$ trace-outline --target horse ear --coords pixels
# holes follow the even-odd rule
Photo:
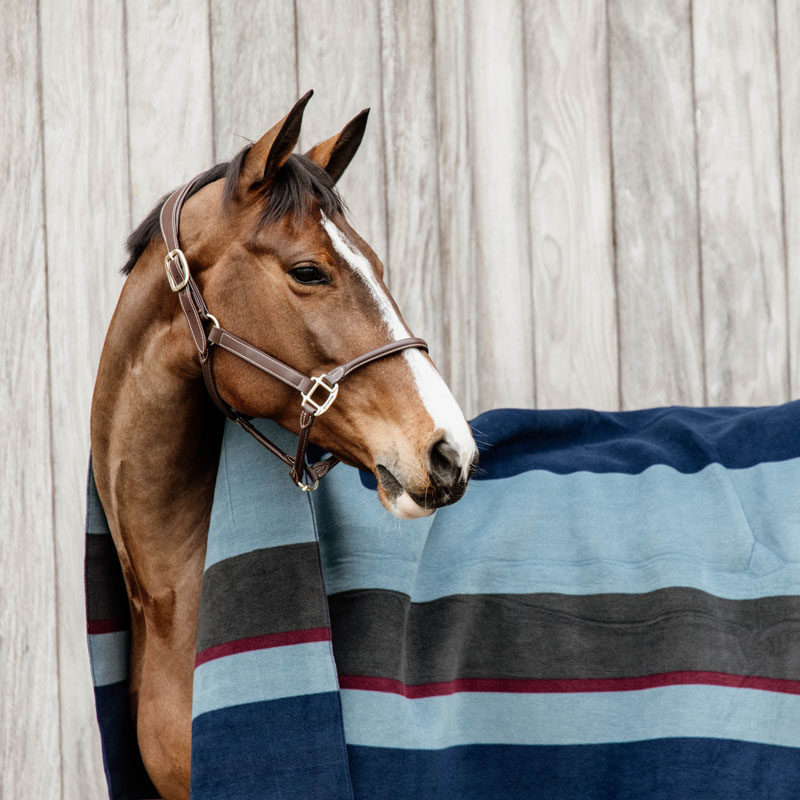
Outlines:
[[[314,91],[310,90],[301,97],[287,115],[252,145],[246,156],[240,172],[239,186],[245,191],[255,185],[270,179],[287,160],[296,146],[299,135],[305,107]]]
[[[335,184],[349,164],[358,149],[363,137],[370,108],[363,110],[343,128],[341,132],[313,147],[306,155],[310,159],[327,171]]]

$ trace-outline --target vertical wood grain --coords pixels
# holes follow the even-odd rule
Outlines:
[[[698,138],[699,203],[702,226],[702,248],[707,397],[709,404],[758,404],[783,401],[788,398],[785,260],[783,243],[774,8],[773,0],[748,0],[733,6],[720,0],[694,0],[693,21]]]
[[[293,4],[282,0],[210,0],[211,22],[211,56],[213,71],[213,88],[215,161],[227,160],[249,142],[256,140],[288,112],[298,97],[295,38],[295,16]]]
[[[44,228],[40,77],[37,5],[32,3],[13,3],[4,7],[4,23],[0,28],[0,70],[4,79],[0,83],[0,129],[3,145],[0,155],[0,174],[4,189],[0,197],[0,239],[3,243],[2,276],[4,311],[0,316],[0,331],[4,344],[4,365],[0,382],[0,396],[6,421],[0,441],[0,462],[4,489],[0,497],[0,796],[5,800],[34,800],[61,797],[61,758],[58,729],[60,688],[57,659],[48,364],[47,309]]]
[[[777,0],[776,17],[779,80],[780,128],[782,148],[782,176],[784,207],[784,234],[785,238],[788,292],[789,365],[790,383],[789,390],[790,400],[800,397],[800,71],[797,64],[797,54],[800,49],[800,4],[792,0]]]
[[[537,407],[562,407],[570,405],[616,409],[619,405],[615,283],[612,236],[606,12],[604,1],[550,0],[526,6],[525,23],[526,78],[528,119],[530,220],[532,245],[537,387]]]
[[[354,227],[384,261],[387,253],[386,180],[382,99],[381,52],[379,6],[369,0],[350,0],[346,3],[329,0],[297,0],[298,93],[312,89],[316,92],[306,110],[301,140],[303,151],[335,134],[364,107],[372,108],[367,129],[358,153],[339,182],[339,187]]]
[[[609,41],[616,260],[619,319],[621,405],[626,408],[678,403],[700,405],[704,401],[702,315],[699,291],[700,274],[693,109],[690,10],[688,0],[641,4],[638,0],[611,0],[609,7]]]
[[[528,222],[528,163],[521,3],[510,0],[491,4],[470,4],[464,8],[466,16],[468,102],[466,110],[469,121],[472,220],[478,273],[472,288],[477,296],[477,362],[470,366],[478,371],[478,410],[501,406],[532,406],[535,401],[535,368],[533,308]]]
[[[131,200],[131,226],[138,224],[160,197],[213,165],[212,103],[208,0],[127,0],[125,5],[127,26],[126,38]]]
[[[471,208],[472,184],[469,134],[466,21],[460,0],[431,0],[433,7],[436,121],[437,128],[438,213],[440,254],[438,266],[442,273],[443,293],[439,301],[446,320],[444,331],[444,360],[451,390],[467,416],[473,417],[479,410],[477,356],[478,333],[477,270]]]
[[[65,4],[51,0],[41,3],[44,139],[46,190],[51,395],[58,606],[59,665],[62,688],[61,716],[64,798],[100,798],[106,796],[85,636],[83,563],[85,475],[89,449],[89,416],[91,395],[101,346],[122,283],[119,268],[123,262],[123,245],[129,226],[125,83],[123,15],[121,6],[90,0]]]
[[[412,332],[428,341],[431,354],[447,380],[449,372],[444,350],[443,331],[447,321],[441,307],[443,272],[440,263],[437,154],[433,49],[434,30],[430,0],[381,0],[380,11],[382,36],[383,116],[386,146],[386,193],[388,228],[388,243],[385,261],[390,288]]]
[[[82,521],[90,394],[105,329],[119,291],[124,238],[163,193],[265,132],[307,88],[315,88],[301,141],[306,148],[337,131],[364,106],[373,106],[364,144],[340,185],[356,226],[386,262],[390,285],[414,331],[425,336],[466,413],[503,405],[634,407],[673,403],[776,403],[800,392],[800,78],[795,62],[800,42],[800,5],[792,0],[660,0],[608,0],[608,20],[603,0],[480,0],[297,1],[154,0],[54,2],[13,0],[4,7],[0,93],[4,191],[0,203],[6,314],[0,319],[7,354],[0,395],[11,421],[0,441],[4,487],[0,506],[0,799],[101,799],[105,794],[85,643],[82,572]]]

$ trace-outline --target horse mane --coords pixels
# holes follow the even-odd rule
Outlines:
[[[269,181],[255,187],[262,199],[263,205],[260,221],[261,226],[277,221],[291,213],[301,218],[311,209],[312,200],[316,202],[324,213],[328,216],[344,212],[344,205],[328,173],[304,155],[293,154]],[[246,156],[250,149],[249,144],[229,162],[221,162],[203,173],[191,191],[190,196],[214,181],[225,178],[222,203],[223,210],[233,202],[239,177]],[[161,198],[156,205],[128,238],[126,244],[128,258],[121,271],[127,276],[151,241],[160,234],[160,212],[170,193]]]

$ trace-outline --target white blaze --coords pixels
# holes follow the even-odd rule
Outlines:
[[[403,354],[412,372],[420,398],[435,427],[444,431],[448,443],[456,449],[462,460],[462,475],[466,477],[470,463],[475,453],[475,445],[464,416],[448,387],[429,359],[417,347],[404,350]],[[352,244],[334,222],[322,212],[322,224],[336,251],[363,281],[371,295],[391,336],[396,340],[410,337],[411,334],[399,316],[391,300],[379,282],[368,259]]]

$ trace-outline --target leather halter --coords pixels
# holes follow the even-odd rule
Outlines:
[[[177,294],[198,353],[206,388],[212,400],[222,413],[241,427],[290,468],[290,477],[304,492],[316,489],[318,482],[339,461],[334,455],[310,465],[306,460],[306,451],[313,421],[330,407],[337,396],[340,382],[354,371],[374,361],[410,348],[428,349],[426,342],[419,338],[406,338],[379,346],[319,376],[309,377],[224,329],[207,307],[198,287],[191,275],[186,258],[179,244],[180,213],[184,203],[201,176],[197,177],[171,194],[162,207],[160,218],[161,231],[168,251],[164,261],[170,288]],[[288,454],[257,430],[248,417],[227,404],[219,394],[213,371],[213,354],[216,347],[226,350],[301,393],[300,430],[295,456]],[[323,399],[317,399],[319,390],[327,394]]]

